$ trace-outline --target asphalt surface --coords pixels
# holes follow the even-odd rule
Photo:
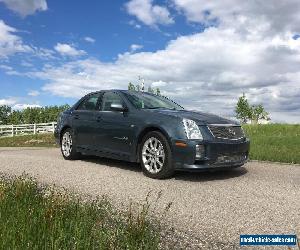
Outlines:
[[[159,193],[163,194],[154,205],[153,212],[170,226],[174,228],[175,232],[167,233],[165,237],[177,242],[173,248],[182,248],[199,249],[203,248],[222,249],[229,249],[238,248],[240,234],[300,234],[300,165],[294,165],[271,163],[249,162],[244,167],[227,172],[209,173],[177,173],[173,178],[166,180],[155,180],[145,177],[142,173],[139,165],[130,163],[98,158],[87,158],[76,161],[66,161],[62,158],[59,149],[27,148],[0,148],[0,172],[7,174],[20,175],[25,172],[35,177],[43,183],[52,184],[70,189],[80,193],[95,196],[107,195],[116,205],[122,209],[126,208],[130,200],[142,202],[151,190],[150,198],[154,201]],[[170,209],[166,215],[162,215],[164,208],[172,201]]]

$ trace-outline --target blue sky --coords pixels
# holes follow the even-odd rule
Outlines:
[[[113,88],[127,88],[128,82],[138,83],[138,76],[143,76],[147,86],[160,87],[163,93],[189,108],[212,112],[229,117],[233,117],[234,105],[239,97],[244,91],[252,104],[263,103],[270,113],[273,121],[286,122],[300,122],[300,58],[299,19],[300,9],[299,2],[295,0],[276,2],[278,7],[259,1],[244,3],[234,0],[221,1],[183,0],[169,0],[163,1],[149,0],[103,1],[60,1],[30,0],[26,1],[0,0],[0,105],[6,104],[18,109],[30,106],[41,106],[67,103],[71,104],[81,96],[90,91]]]

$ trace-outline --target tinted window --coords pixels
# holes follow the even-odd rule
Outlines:
[[[165,97],[147,93],[145,92],[138,92],[132,91],[124,93],[127,97],[128,99],[136,108],[141,109],[160,109],[158,108],[167,109],[181,110],[184,108],[177,104],[173,101]]]
[[[108,92],[103,95],[102,100],[101,110],[104,111],[111,111],[111,104],[123,104],[123,102],[121,98],[118,94],[112,92]]]
[[[77,110],[96,110],[97,106],[98,98],[99,98],[99,94],[94,94],[96,95],[93,95],[84,100],[78,107]]]

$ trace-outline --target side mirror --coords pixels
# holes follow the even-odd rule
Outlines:
[[[112,111],[124,112],[128,111],[127,107],[125,107],[121,104],[112,103],[110,107]]]

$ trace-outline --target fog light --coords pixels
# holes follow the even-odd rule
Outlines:
[[[205,150],[204,145],[196,145],[196,153],[195,157],[197,161],[198,160],[204,158],[205,154]]]

